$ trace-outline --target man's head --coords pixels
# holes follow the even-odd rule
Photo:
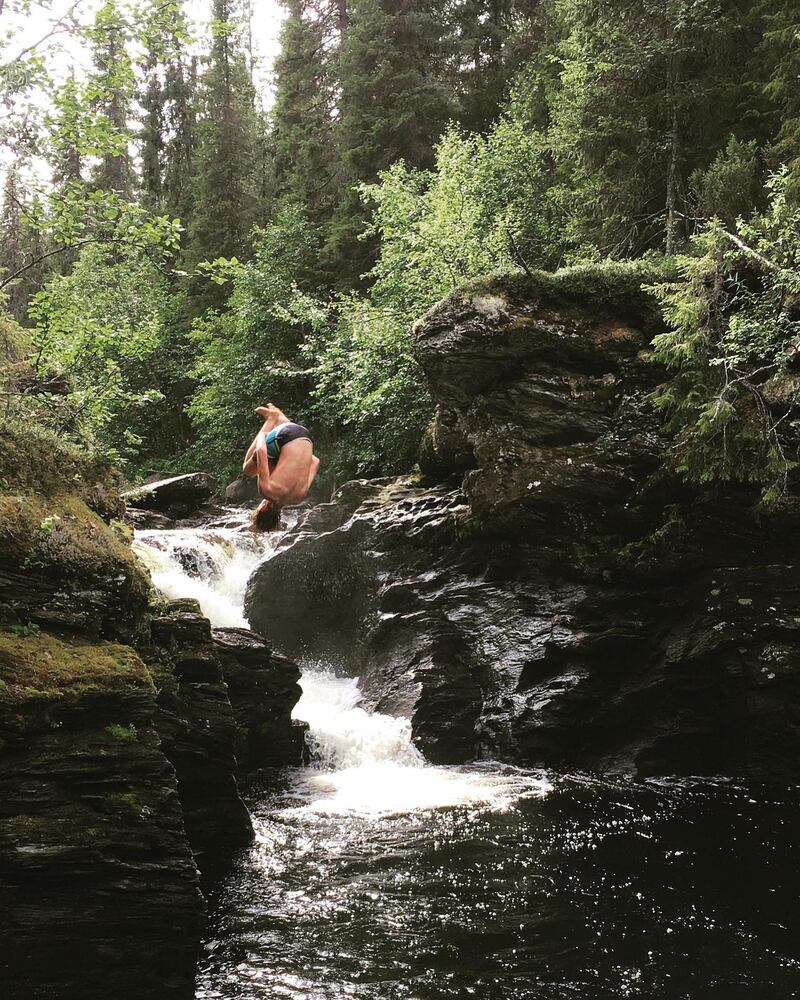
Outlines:
[[[254,531],[263,532],[274,531],[279,527],[281,518],[282,509],[272,502],[264,500],[254,512],[252,518],[252,526]]]

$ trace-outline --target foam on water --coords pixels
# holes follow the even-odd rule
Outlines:
[[[546,794],[550,785],[518,769],[438,767],[428,765],[413,743],[410,719],[366,711],[357,678],[339,677],[326,664],[309,664],[304,667],[301,682],[303,693],[292,715],[309,723],[315,766],[297,770],[294,786],[294,805],[288,811],[322,815],[358,814],[375,816],[468,805],[505,810],[521,797]],[[156,588],[170,599],[195,598],[214,626],[248,627],[243,612],[244,595],[251,572],[273,552],[271,536],[255,536],[230,527],[137,531],[134,548],[149,568]]]
[[[146,530],[136,532],[134,549],[150,571],[155,587],[169,599],[195,598],[214,627],[248,627],[243,612],[243,602],[248,579],[256,567],[271,550],[268,536],[248,535],[234,528]]]
[[[505,809],[522,796],[545,794],[550,785],[516,769],[435,767],[428,764],[413,744],[410,720],[366,711],[361,705],[362,698],[356,678],[340,678],[323,666],[309,666],[304,670],[302,680],[303,694],[294,711],[294,717],[309,722],[312,743],[322,768],[306,771],[297,790],[307,801],[300,809],[313,813],[375,815],[452,807],[462,805],[483,805],[495,809]]]

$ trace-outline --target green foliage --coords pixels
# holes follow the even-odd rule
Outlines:
[[[126,15],[117,0],[106,0],[96,14],[94,24],[89,34],[95,68],[93,75],[89,78],[87,90],[90,106],[96,112],[98,124],[104,129],[106,146],[92,179],[94,186],[128,197],[132,188],[132,166],[129,153],[129,145],[132,139],[129,121],[135,86],[133,67],[129,52],[130,40],[130,27]]]
[[[112,455],[122,461],[136,454],[142,440],[134,428],[148,422],[140,411],[161,398],[156,390],[140,387],[139,369],[158,348],[169,301],[165,281],[157,267],[133,247],[90,245],[83,247],[70,274],[55,276],[35,298],[30,311],[37,324],[33,339],[36,360],[34,371],[40,377],[66,376],[71,391],[62,408],[60,431],[93,436]]]
[[[260,215],[257,175],[260,125],[255,106],[255,93],[249,71],[236,40],[236,26],[230,0],[214,0],[213,11],[211,51],[208,67],[201,80],[192,194],[193,214],[188,227],[186,258],[191,268],[196,268],[200,262],[219,257],[244,259],[247,254],[248,234]],[[224,300],[216,285],[203,281],[193,281],[192,294],[201,306],[220,306]]]
[[[788,470],[795,464],[795,457],[785,453],[778,430],[779,419],[765,398],[769,379],[779,374],[785,354],[800,338],[800,323],[785,306],[800,290],[800,211],[786,200],[787,174],[783,173],[771,181],[771,202],[766,212],[739,226],[733,237],[714,220],[692,241],[692,252],[679,258],[680,280],[656,287],[670,330],[654,339],[654,358],[665,365],[672,375],[655,396],[655,404],[666,413],[677,437],[676,466],[687,478],[701,482],[736,480],[761,484],[768,500],[779,496]]]
[[[773,148],[776,161],[785,163],[789,170],[789,187],[796,199],[800,191],[800,92],[797,83],[800,72],[800,31],[798,27],[797,5],[793,0],[762,0],[759,9],[764,19],[765,28],[763,38],[758,53],[762,61],[763,88],[768,101],[779,109],[777,117],[778,126]]]
[[[1,276],[13,317],[36,329],[25,332],[0,315],[6,417],[39,421],[59,435],[108,448],[130,475],[190,464],[233,474],[256,423],[251,410],[270,398],[311,426],[335,476],[408,470],[431,405],[412,355],[411,323],[440,298],[486,272],[517,270],[512,282],[536,282],[556,299],[585,293],[588,302],[650,314],[636,283],[657,283],[671,329],[655,345],[671,376],[659,399],[678,436],[679,463],[691,477],[773,479],[783,458],[764,403],[764,388],[795,331],[788,304],[796,294],[798,111],[796,13],[790,0],[651,0],[627,5],[608,0],[463,0],[353,0],[348,5],[289,0],[275,72],[276,97],[270,116],[261,113],[244,50],[238,6],[231,0],[214,0],[205,57],[194,59],[184,0],[103,1],[60,29],[93,66],[87,74],[53,80],[50,42],[26,52],[14,30],[0,34],[0,140],[21,168],[6,175],[0,228]],[[3,13],[43,15],[48,3],[8,0]],[[680,280],[651,254],[679,252]],[[768,192],[762,177],[781,161],[789,168]],[[25,164],[33,154],[46,161],[52,184]]]
[[[668,254],[689,235],[688,179],[695,170],[706,166],[732,133],[742,139],[756,138],[760,119],[752,111],[745,69],[759,34],[759,19],[744,0],[650,0],[625,6],[608,0],[555,0],[555,15],[562,40],[555,50],[561,64],[559,86],[548,99],[552,123],[548,133],[569,210],[571,235],[577,245],[587,242],[598,247],[602,255],[634,256],[649,248],[665,248]]]
[[[739,217],[746,216],[762,201],[763,187],[762,169],[755,139],[745,143],[732,136],[724,149],[719,151],[710,165],[704,170],[696,170],[689,181],[697,200],[698,215],[704,219],[718,218],[726,225],[733,226]]]
[[[338,57],[339,117],[336,133],[348,189],[339,201],[330,230],[327,253],[338,261],[353,286],[375,261],[375,242],[360,239],[367,220],[365,209],[355,190],[359,183],[376,181],[379,174],[401,158],[414,167],[431,167],[434,147],[456,107],[454,90],[447,80],[451,44],[446,4],[439,0],[415,0],[411,4],[393,0],[354,0],[348,6],[350,20]]]
[[[305,346],[314,363],[314,418],[336,445],[331,457],[336,480],[355,475],[387,475],[407,471],[416,460],[420,439],[431,414],[432,406],[418,366],[412,356],[411,321],[407,312],[353,295],[338,299],[323,336],[310,337]]]
[[[199,385],[188,408],[199,438],[186,460],[232,474],[240,468],[242,455],[258,427],[252,410],[273,398],[298,421],[308,416],[309,377],[301,350],[303,332],[287,309],[309,277],[305,268],[317,245],[315,232],[298,206],[286,205],[271,224],[254,234],[255,244],[253,258],[236,272],[227,311],[210,312],[195,322],[192,335],[200,353],[194,374]]]
[[[272,111],[275,181],[281,200],[304,205],[310,220],[317,225],[328,219],[335,203],[336,189],[334,185],[337,163],[333,134],[335,94],[330,52],[326,42],[325,23],[304,0],[291,0],[281,33],[281,50],[274,67],[276,83],[275,102]]]

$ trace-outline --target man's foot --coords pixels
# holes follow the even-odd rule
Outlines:
[[[266,420],[274,416],[277,412],[276,408],[272,404],[268,404],[265,406],[260,406],[255,408],[255,413],[261,416]]]

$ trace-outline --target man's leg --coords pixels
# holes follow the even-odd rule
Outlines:
[[[320,465],[320,460],[316,456],[312,455],[311,463],[308,480],[306,488],[307,493],[316,478]]]

